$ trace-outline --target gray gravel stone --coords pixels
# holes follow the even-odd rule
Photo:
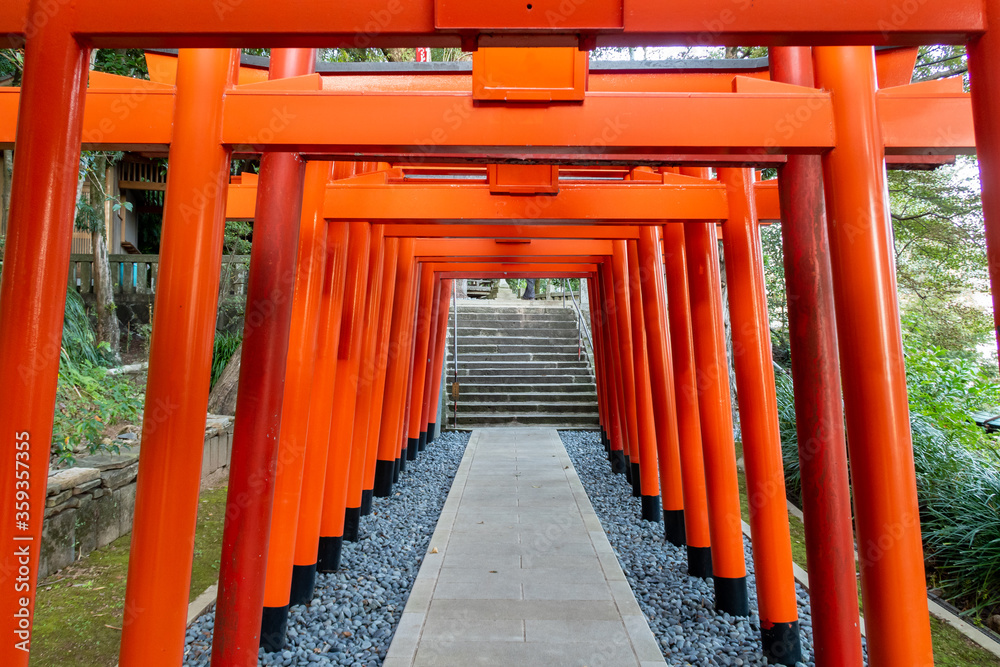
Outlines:
[[[561,431],[560,435],[652,631],[657,638],[668,665],[729,666],[763,667],[768,664],[761,651],[759,621],[756,611],[756,592],[750,541],[744,538],[745,559],[747,564],[751,614],[749,618],[739,618],[714,612],[713,603],[713,581],[688,576],[685,550],[666,542],[663,536],[663,524],[640,520],[640,501],[632,496],[624,475],[612,475],[597,431]],[[815,667],[812,656],[812,619],[807,590],[796,584],[804,662],[798,664]]]
[[[362,518],[359,543],[344,543],[341,571],[318,575],[316,595],[312,605],[292,607],[289,616],[288,640],[284,651],[270,654],[260,651],[260,665],[306,665],[364,667],[380,667],[385,656],[469,439],[469,433],[444,433],[414,461],[409,461],[391,497],[374,499],[373,514]],[[214,616],[213,612],[200,617],[187,631],[184,665],[188,667],[208,667]]]

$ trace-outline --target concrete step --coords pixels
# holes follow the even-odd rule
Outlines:
[[[492,364],[485,362],[461,363],[457,374],[459,378],[466,377],[515,376],[535,378],[545,376],[549,374],[583,376],[593,382],[593,375],[585,363],[567,362],[560,364],[545,362],[518,362],[507,364]],[[449,363],[448,368],[448,377],[456,375],[453,368]]]
[[[585,363],[586,359],[578,356],[575,350],[571,352],[553,352],[549,351],[531,352],[490,352],[468,353],[463,354],[460,349],[458,363],[460,369],[474,363],[507,364],[522,362],[527,363],[541,362],[561,364],[566,363]],[[449,354],[449,364],[454,362]]]
[[[473,307],[463,307],[463,303],[459,303],[457,308],[459,315],[497,315],[520,314],[543,314],[561,316],[565,313],[569,313],[575,316],[576,311],[568,301],[565,307],[560,304],[534,305],[510,304],[501,304],[497,302],[487,304],[477,304]]]
[[[584,402],[592,408],[596,405],[597,395],[593,388],[584,386],[588,391],[567,392],[563,390],[546,392],[537,390],[529,391],[500,391],[496,392],[476,391],[466,391],[464,386],[461,391],[459,402],[461,411],[463,405],[471,405],[483,403],[504,405],[504,407],[515,404],[547,403],[553,405],[563,405],[567,402]]]
[[[580,339],[574,330],[567,330],[565,334],[540,336],[534,335],[534,330],[528,330],[522,335],[513,336],[509,335],[460,335],[458,339],[459,347],[483,345],[493,346],[502,345],[535,346],[549,348],[556,346],[571,346],[575,348]],[[454,345],[454,337],[449,337],[448,342],[450,347]]]
[[[482,325],[491,327],[518,326],[541,323],[550,324],[568,324],[575,327],[577,320],[575,315],[567,317],[553,314],[537,313],[518,314],[514,313],[506,314],[476,313],[467,315],[459,314],[459,327],[473,325]],[[454,327],[454,316],[449,317],[449,324]]]
[[[464,345],[459,341],[458,348],[458,357],[459,361],[471,355],[482,354],[487,354],[504,356],[510,354],[573,354],[573,361],[577,361],[576,356],[579,348],[574,340],[572,345],[520,345],[515,343],[496,345]],[[449,359],[453,358],[455,349],[453,346],[451,349],[447,350]]]
[[[592,380],[581,379],[575,383],[572,379],[544,382],[530,378],[520,377],[514,377],[512,382],[504,382],[494,381],[503,376],[491,376],[483,378],[460,378],[460,390],[463,396],[470,394],[504,394],[533,393],[550,395],[569,394],[594,394],[596,390]],[[449,377],[446,383],[449,391],[453,378]]]
[[[476,414],[459,412],[458,417],[458,429],[465,429],[489,426],[518,425],[529,425],[576,428],[591,428],[599,426],[599,415],[595,412],[591,414],[523,414]],[[448,414],[447,428],[452,428],[453,420],[452,415]]]
[[[547,339],[578,336],[578,330],[574,322],[558,322],[544,323],[539,326],[519,324],[512,324],[497,326],[483,322],[471,323],[460,322],[458,332],[459,340],[470,337],[482,336],[494,338],[501,337],[509,337],[514,335],[535,336],[543,336]],[[454,337],[454,327],[452,322],[448,330],[448,340],[452,341]]]
[[[489,385],[494,386],[508,384],[530,384],[534,385],[553,384],[594,384],[594,376],[589,373],[569,373],[565,371],[561,372],[557,375],[547,375],[548,371],[544,370],[540,372],[516,373],[498,371],[494,373],[458,373],[458,381],[463,385]],[[454,382],[454,373],[448,372],[448,382]]]
[[[469,413],[482,414],[503,413],[523,415],[533,414],[568,414],[591,413],[596,412],[596,403],[590,401],[582,402],[511,402],[507,403],[493,402],[472,402],[467,400],[463,401],[460,396],[458,407],[458,414]]]

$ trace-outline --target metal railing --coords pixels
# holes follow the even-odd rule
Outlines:
[[[578,359],[582,358],[584,350],[583,343],[584,334],[586,335],[586,339],[590,346],[590,353],[588,357],[593,365],[592,355],[594,354],[594,346],[590,330],[590,324],[587,319],[583,314],[580,306],[577,302],[576,297],[568,280],[564,280],[564,291],[568,291],[577,314],[578,318]]]
[[[459,389],[458,369],[459,349],[458,314],[457,291],[453,286],[452,292],[454,319],[454,325],[453,348],[454,352],[453,361],[454,379],[452,387],[453,411],[453,428],[457,429],[458,425],[458,418],[457,411],[458,407]]]

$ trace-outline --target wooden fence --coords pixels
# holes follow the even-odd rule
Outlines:
[[[131,295],[141,296],[155,294],[158,280],[159,262],[159,255],[122,254],[109,256],[110,272],[114,296],[127,298]],[[247,279],[250,258],[246,255],[230,255],[222,257],[222,269],[220,279],[220,299],[245,298]],[[71,257],[69,281],[81,295],[92,295],[94,291],[93,271],[93,257],[89,255],[72,254]]]

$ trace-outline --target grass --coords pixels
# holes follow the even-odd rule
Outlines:
[[[935,667],[1000,667],[1000,659],[973,642],[945,622],[931,616],[931,629],[935,663]],[[789,523],[793,561],[807,571],[804,524],[795,516],[789,514]],[[744,470],[739,469],[738,474],[740,493],[741,511],[743,520],[749,523],[749,503]],[[736,442],[736,459],[743,457],[742,443]]]
[[[40,582],[37,595],[31,658],[31,667],[111,667],[117,663],[121,632],[131,534],[127,535]],[[204,491],[200,499],[190,595],[192,600],[217,580],[225,510],[226,488]]]

